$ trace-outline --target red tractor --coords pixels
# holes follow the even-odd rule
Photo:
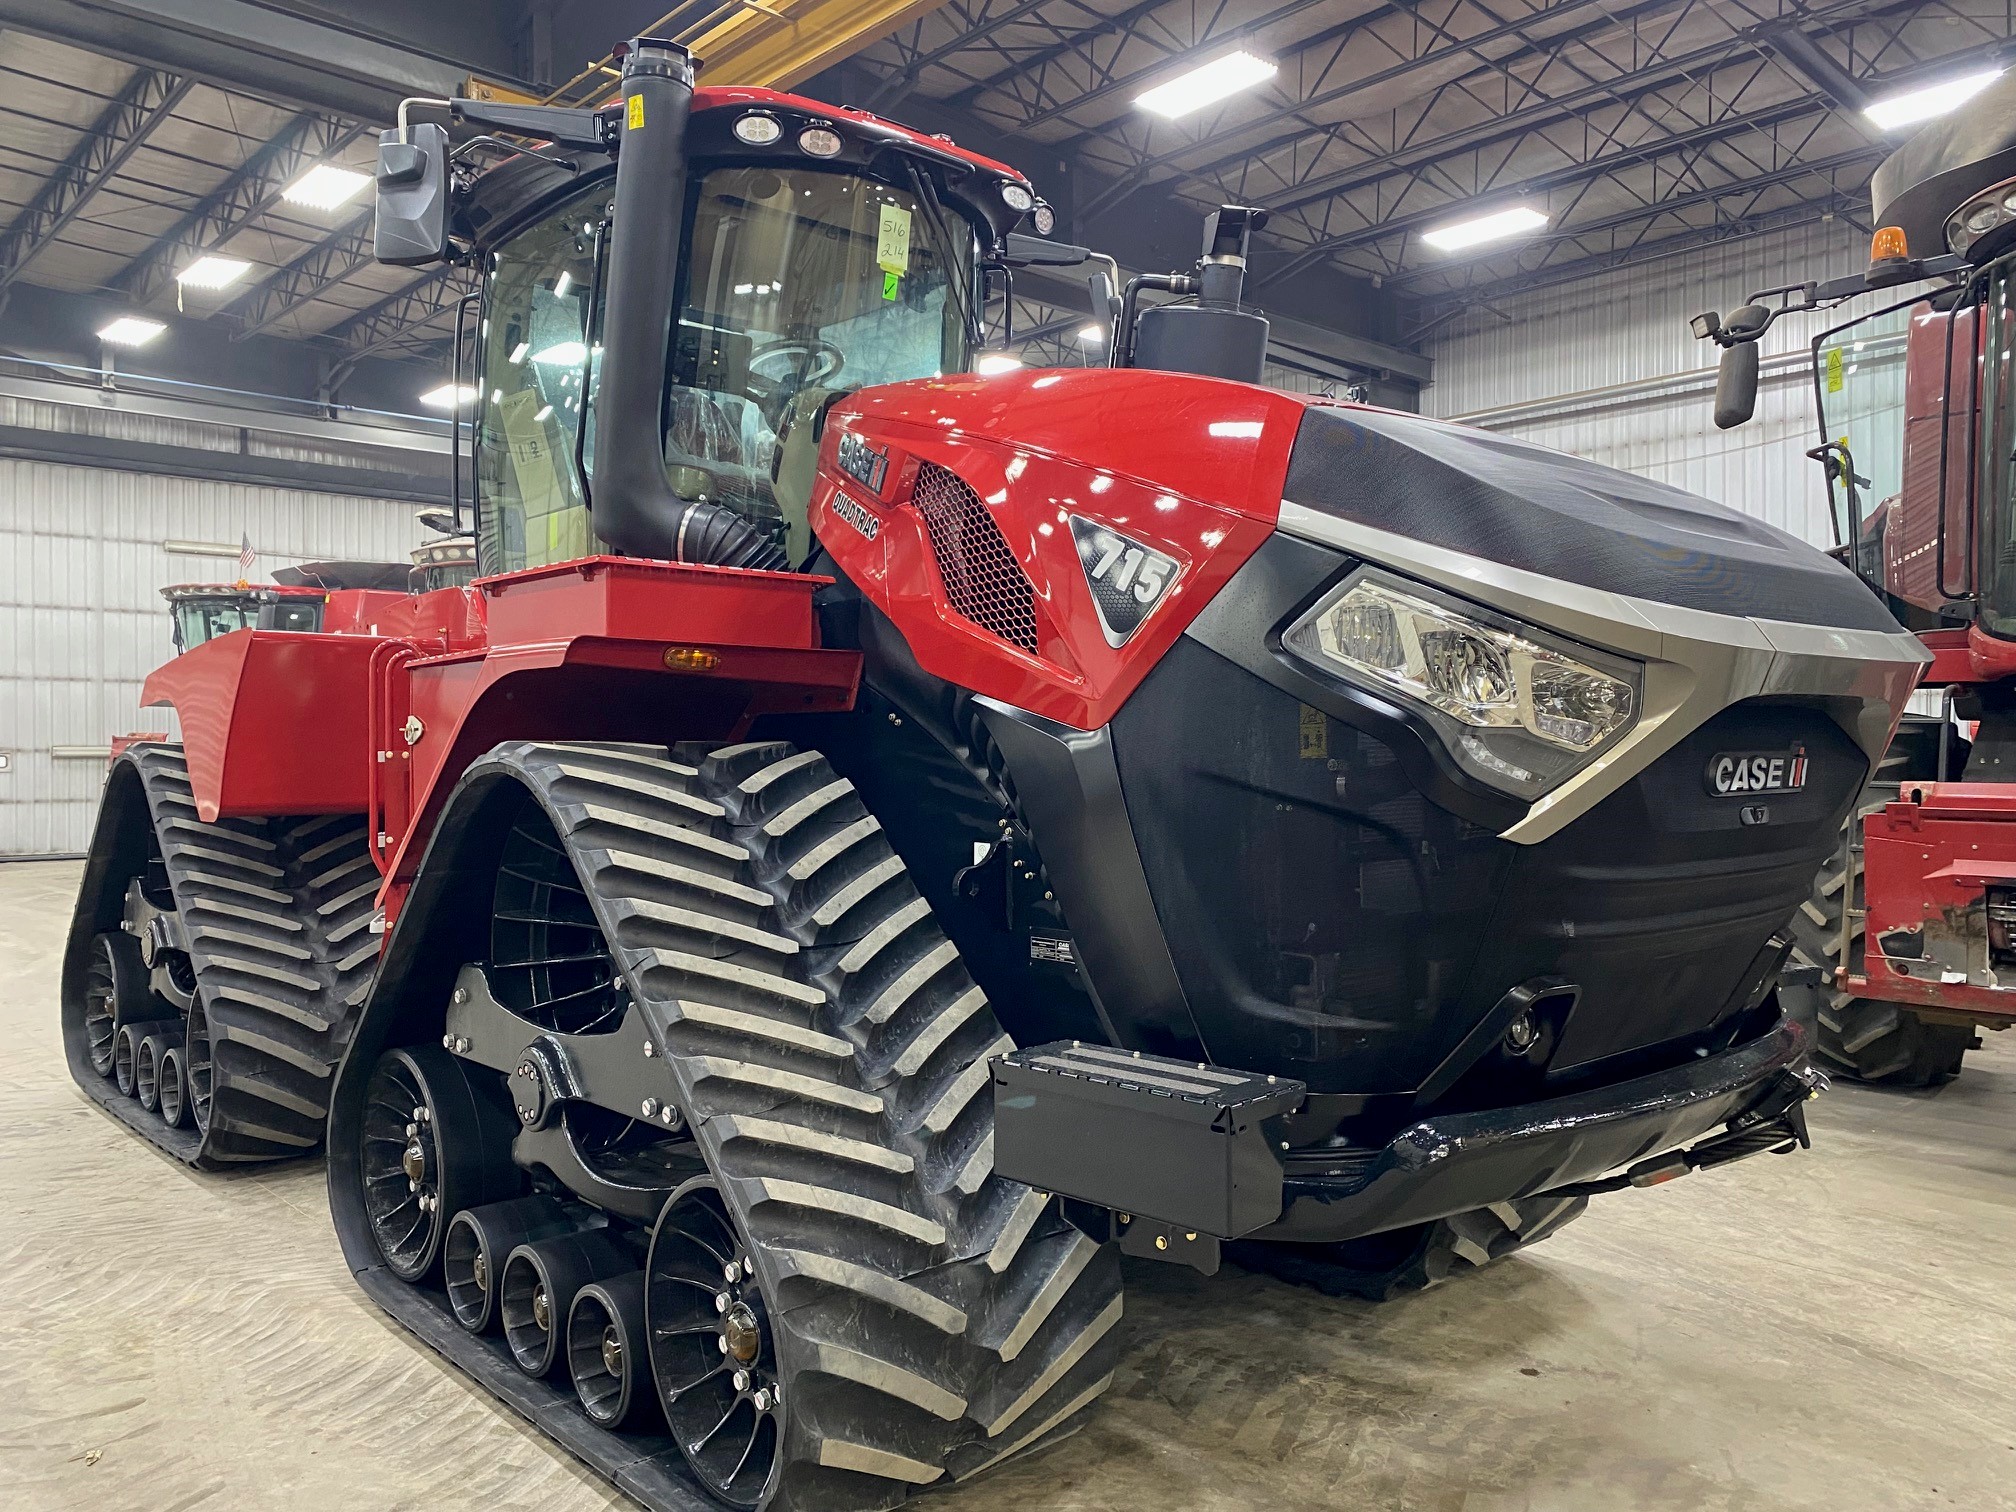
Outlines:
[[[1877,231],[1867,273],[1759,292],[1729,317],[1700,316],[1695,331],[1724,347],[1715,421],[1726,429],[1751,417],[1758,383],[1758,339],[1781,314],[1836,308],[1872,294],[1886,297],[1813,337],[1811,371],[1821,443],[1809,454],[1824,466],[1839,558],[1851,565],[1933,658],[1922,685],[1937,693],[1937,711],[1907,717],[1794,924],[1796,960],[1818,984],[1785,993],[1815,1025],[1817,1053],[1828,1067],[1874,1082],[1925,1086],[1956,1073],[1979,1028],[2004,1029],[2016,1021],[2016,705],[2016,477],[2016,383],[2009,366],[2016,316],[2016,75],[1905,144],[1878,169],[1872,188]]]
[[[330,1198],[346,1260],[383,1308],[621,1489],[653,1508],[880,1508],[1069,1433],[1113,1378],[1123,1300],[1116,1251],[1215,1270],[1222,1250],[1331,1289],[1380,1296],[1485,1264],[1571,1221],[1593,1196],[1804,1143],[1806,1036],[1774,996],[1790,919],[1889,737],[1926,655],[1844,567],[1765,525],[1660,485],[1459,426],[1259,387],[1266,323],[1240,305],[1249,212],[1214,215],[1198,269],[1157,280],[1177,301],[1120,317],[1118,367],[978,374],[991,281],[1090,255],[1015,233],[1044,208],[1016,170],[868,114],[756,88],[698,88],[681,48],[643,39],[623,51],[619,100],[593,111],[456,100],[380,139],[377,252],[405,265],[456,259],[481,278],[472,457],[480,576],[362,634],[234,633],[177,659],[149,687],[180,710],[186,745],[132,750],[113,772],[65,957],[65,1030],[79,1082],[123,1108],[91,1061],[94,1026],[150,1014],[206,1065],[207,1120],[174,1147],[202,1165],[296,1152],[326,1125]],[[120,974],[133,889],[161,911],[166,987]],[[1740,799],[1706,782],[1731,761],[1762,775]]]

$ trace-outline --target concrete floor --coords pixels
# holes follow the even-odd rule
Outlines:
[[[1841,1087],[1815,1107],[1816,1150],[1604,1199],[1561,1236],[1480,1276],[1386,1307],[1340,1302],[1230,1270],[1212,1281],[1152,1263],[1130,1268],[1126,1364],[1092,1426],[1055,1450],[929,1503],[943,1511],[1310,1508],[1424,1512],[1780,1512],[2016,1507],[2016,1033],[1973,1055],[1959,1080],[1931,1096]],[[0,1504],[11,1509],[182,1509],[629,1508],[379,1315],[348,1279],[327,1221],[319,1166],[309,1162],[237,1177],[198,1176],[151,1152],[73,1090],[58,1047],[55,969],[79,868],[45,863],[0,866],[0,1451]]]

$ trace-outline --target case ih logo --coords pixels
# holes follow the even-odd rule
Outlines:
[[[1789,752],[1769,753],[1731,753],[1716,755],[1707,766],[1706,779],[1708,790],[1716,796],[1793,793],[1803,789],[1808,774],[1808,759],[1803,747],[1795,746]]]
[[[881,522],[877,517],[845,493],[836,489],[831,500],[832,511],[870,541],[875,540],[879,532]]]
[[[852,431],[842,431],[837,444],[837,462],[840,469],[878,495],[882,492],[889,462],[888,453],[876,447]]]

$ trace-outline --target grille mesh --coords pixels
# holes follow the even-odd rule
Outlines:
[[[920,469],[912,501],[924,521],[943,587],[953,609],[971,622],[1033,655],[1038,649],[1033,586],[1012,553],[995,520],[971,487],[945,467],[926,462]]]

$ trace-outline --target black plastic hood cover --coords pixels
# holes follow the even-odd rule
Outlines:
[[[1286,479],[1285,498],[1295,504],[1443,548],[1603,591],[1711,613],[1894,633],[1899,627],[1878,598],[1850,571],[1784,531],[1668,485],[1493,433],[1397,412],[1310,406],[1301,423]]]

